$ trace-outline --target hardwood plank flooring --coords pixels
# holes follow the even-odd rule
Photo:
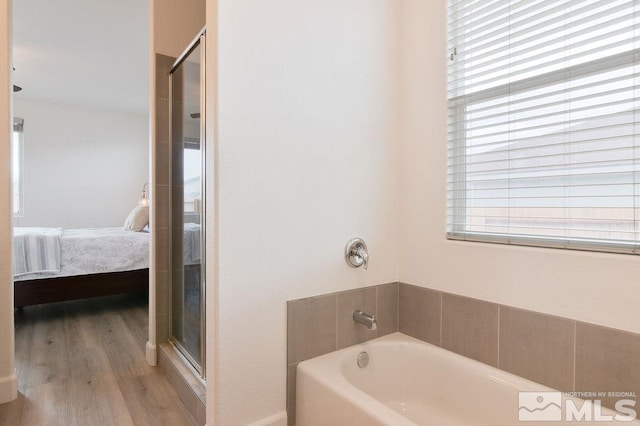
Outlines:
[[[123,425],[197,425],[159,368],[149,366],[145,359],[145,348],[148,330],[146,296],[124,295],[25,307],[16,312],[16,369],[18,376],[19,396],[17,400],[0,405],[0,425],[19,426],[59,425],[64,426]]]

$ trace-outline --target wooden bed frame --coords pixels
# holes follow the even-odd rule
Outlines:
[[[129,293],[141,293],[148,292],[149,286],[149,269],[140,269],[141,270],[83,275],[19,281],[14,281],[14,307],[19,308],[32,305],[96,297]]]

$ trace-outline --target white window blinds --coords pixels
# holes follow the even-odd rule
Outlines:
[[[449,115],[448,145],[448,238],[608,251],[637,252],[640,231],[640,0],[449,0],[449,46],[448,89]]]

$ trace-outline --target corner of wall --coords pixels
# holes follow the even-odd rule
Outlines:
[[[153,201],[156,175],[156,149],[155,145],[156,137],[156,88],[155,33],[154,28],[155,4],[154,0],[148,0],[149,8],[149,44],[148,48],[149,74],[149,87],[148,91],[149,99],[149,175],[148,179],[151,198]],[[157,365],[157,352],[156,345],[157,341],[156,314],[157,297],[155,273],[156,271],[156,230],[155,207],[152,201],[150,204],[150,222],[149,226],[151,231],[150,239],[149,292],[149,306],[148,319],[149,323],[148,336],[148,340],[146,344],[146,359],[149,365],[153,366]]]
[[[0,404],[12,401],[17,398],[17,377],[14,370],[14,373],[6,377],[0,378]]]
[[[146,346],[146,359],[147,363],[151,366],[156,366],[157,364],[157,346],[149,341],[147,341]]]
[[[14,302],[12,264],[12,225],[11,180],[10,173],[5,171],[10,171],[12,119],[12,79],[11,74],[12,50],[12,30],[11,26],[12,4],[11,0],[0,0],[0,170],[4,170],[0,177],[0,325],[0,374],[7,375],[0,378],[0,404],[17,398],[17,380],[14,368]]]

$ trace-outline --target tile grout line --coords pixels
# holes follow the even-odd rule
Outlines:
[[[497,305],[498,310],[497,321],[497,358],[496,367],[500,369],[500,346],[501,324],[501,312],[502,308],[501,305]]]
[[[333,297],[335,297],[335,308],[336,312],[335,317],[335,332],[336,330],[335,337],[335,347],[334,351],[338,349],[338,343],[339,323],[339,311],[338,296],[337,294]]]
[[[578,323],[577,321],[573,321],[573,390],[575,393],[576,387],[576,361],[578,349]]]
[[[376,285],[378,286],[375,286],[375,312],[374,314],[377,319],[378,317],[378,295],[380,287],[380,285]],[[375,337],[378,337],[378,330],[376,329],[375,333]]]
[[[396,286],[396,332],[400,332],[400,307],[399,303],[400,297],[400,289],[401,283],[397,281]]]
[[[444,342],[443,335],[443,321],[444,317],[443,313],[443,292],[439,291],[440,301],[440,327],[439,346],[443,348],[443,340]]]

